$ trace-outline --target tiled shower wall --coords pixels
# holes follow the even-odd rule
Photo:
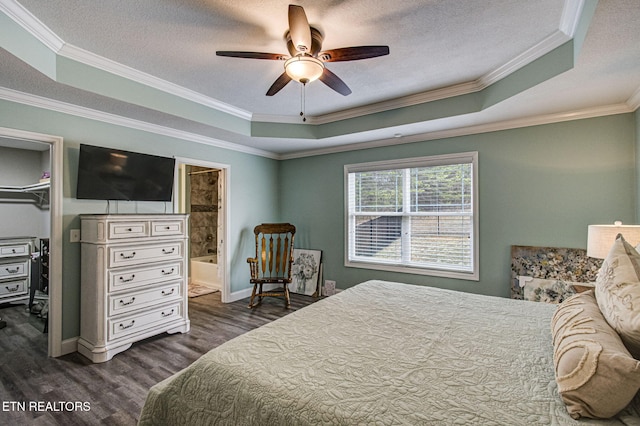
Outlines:
[[[189,174],[190,180],[190,252],[191,258],[196,257],[217,255],[217,238],[218,206],[218,185],[219,171],[207,168],[194,166],[190,166]]]

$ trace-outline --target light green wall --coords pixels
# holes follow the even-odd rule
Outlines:
[[[69,230],[80,228],[78,214],[93,213],[106,213],[106,201],[76,200],[75,193],[79,144],[83,143],[149,153],[165,156],[174,156],[204,160],[230,165],[229,190],[230,217],[228,222],[230,229],[229,254],[231,261],[231,293],[248,287],[249,275],[246,260],[252,253],[251,239],[253,227],[262,221],[277,221],[278,207],[276,192],[278,181],[278,163],[274,160],[158,135],[0,100],[0,127],[5,127],[64,137],[63,160],[63,281],[63,340],[79,335],[80,275],[80,244],[69,242]],[[165,203],[137,203],[120,201],[118,213],[164,213]],[[167,211],[172,212],[170,204]]]
[[[337,280],[339,288],[345,288],[367,279],[376,278],[422,284],[507,297],[509,285],[509,252],[511,244],[586,247],[586,225],[593,223],[608,223],[619,220],[629,223],[635,222],[637,206],[636,147],[640,140],[639,113],[628,114],[432,141],[282,161],[278,161],[167,137],[0,100],[0,126],[60,136],[64,137],[63,222],[63,339],[75,337],[79,329],[79,277],[80,245],[68,243],[69,230],[79,227],[79,213],[105,213],[106,202],[74,199],[79,144],[84,143],[151,153],[212,161],[230,165],[230,225],[231,292],[248,288],[247,257],[252,254],[251,233],[254,224],[265,221],[289,221],[297,225],[296,247],[324,250],[325,278]],[[476,282],[392,273],[344,267],[343,164],[478,150],[479,155],[480,235],[480,281]],[[138,203],[137,212],[164,212],[164,203]],[[119,212],[136,212],[133,203],[119,203]]]
[[[510,270],[510,245],[527,245],[586,248],[587,224],[611,223],[615,220],[631,223],[635,220],[636,193],[634,148],[637,130],[634,114],[620,115],[402,145],[281,161],[280,166],[280,195],[283,207],[282,218],[297,225],[296,247],[323,250],[324,278],[336,280],[339,288],[346,288],[368,279],[385,279],[508,297]],[[480,281],[476,282],[344,267],[344,195],[343,168],[344,164],[461,152],[479,151],[480,247]]]

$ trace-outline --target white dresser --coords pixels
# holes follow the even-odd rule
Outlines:
[[[172,333],[189,331],[186,259],[187,255],[188,215],[169,214],[155,215],[81,215],[81,328],[77,351],[96,363],[110,360],[114,355],[127,349],[135,342],[165,332]]]
[[[31,255],[34,237],[10,237],[8,238],[0,238],[0,303],[27,301],[29,298],[29,294],[31,275]]]

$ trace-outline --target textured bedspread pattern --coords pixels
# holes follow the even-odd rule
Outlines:
[[[236,338],[207,353],[189,367],[152,387],[141,415],[141,425],[389,425],[458,424],[493,425],[638,424],[639,418],[633,404],[611,421],[572,420],[558,394],[554,374],[550,321],[556,305],[476,295],[426,287],[380,281],[369,281],[344,291]]]

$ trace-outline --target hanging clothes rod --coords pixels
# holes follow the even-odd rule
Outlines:
[[[193,175],[207,173],[215,172],[219,172],[219,169],[209,169],[205,170],[197,171],[193,172],[189,172],[188,175]]]

